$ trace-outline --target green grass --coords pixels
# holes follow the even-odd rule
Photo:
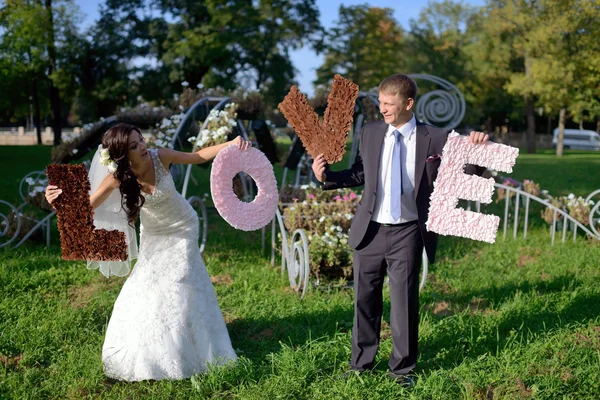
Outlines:
[[[557,399],[600,399],[600,313],[596,310],[600,300],[600,242],[580,238],[576,243],[550,245],[547,226],[541,225],[529,233],[527,240],[501,240],[493,245],[444,236],[439,246],[440,260],[430,268],[429,281],[421,294],[420,351],[417,387],[405,391],[384,377],[391,348],[389,325],[385,324],[375,372],[344,381],[335,378],[346,369],[350,354],[353,308],[351,290],[311,290],[302,302],[261,251],[260,232],[243,232],[232,229],[212,209],[209,216],[210,227],[204,259],[211,275],[221,278],[214,286],[240,363],[230,368],[216,368],[208,374],[181,381],[125,383],[104,378],[100,356],[106,325],[124,279],[104,279],[98,272],[86,270],[85,263],[61,261],[56,232],[51,247],[31,245],[15,250],[0,249],[0,398],[5,399],[146,399],[232,398],[249,399],[379,399],[402,398],[429,399]],[[514,175],[539,181],[543,188],[570,186],[588,194],[597,183],[580,174],[598,157],[594,154],[569,154],[558,163],[560,167],[545,174],[539,164],[554,162],[550,155],[520,156]],[[50,151],[20,150],[31,157],[26,166],[4,167],[6,182],[18,181],[27,171],[44,167]],[[208,169],[194,168],[200,184],[198,192],[207,191]],[[8,186],[0,188],[0,198],[9,198],[15,189]],[[0,148],[0,159],[6,160],[16,148]],[[389,321],[389,293],[385,287],[385,320]]]
[[[568,149],[562,157],[557,157],[553,150],[543,150],[534,155],[527,154],[521,151],[511,176],[519,180],[529,179],[541,184],[542,189],[548,190],[552,196],[566,195],[573,193],[584,198],[594,190],[600,189],[600,152],[587,152]]]
[[[44,170],[46,166],[51,162],[50,153],[51,155],[51,146],[36,146],[0,146],[0,165],[3,172],[0,177],[0,200],[4,200],[14,205],[19,205],[22,201],[19,194],[19,185],[23,177],[30,172]]]

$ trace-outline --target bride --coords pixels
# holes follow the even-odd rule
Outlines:
[[[199,227],[197,214],[184,197],[177,192],[168,169],[170,164],[200,164],[212,160],[221,149],[233,144],[244,150],[250,146],[249,142],[239,137],[227,143],[206,148],[194,153],[184,153],[165,148],[149,150],[139,129],[133,125],[119,124],[107,130],[102,139],[102,149],[98,151],[90,169],[90,179],[92,184],[91,205],[96,211],[95,223],[97,228],[112,228],[98,225],[96,218],[103,208],[97,208],[112,197],[117,200],[113,212],[124,209],[128,223],[123,224],[129,243],[130,259],[135,257],[137,248],[133,226],[140,216],[140,245],[137,263],[118,296],[107,329],[102,354],[105,374],[112,378],[128,381],[168,379],[182,379],[207,370],[208,364],[220,364],[237,361],[215,293],[198,247]],[[101,269],[105,274],[125,275],[130,269],[121,263],[108,262]],[[55,186],[47,186],[46,197],[50,204],[60,195],[61,189]],[[98,160],[106,166],[98,185],[93,181],[102,167],[98,165]]]

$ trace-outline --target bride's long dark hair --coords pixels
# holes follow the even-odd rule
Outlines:
[[[146,201],[141,192],[141,187],[131,169],[127,156],[129,148],[129,135],[135,131],[141,136],[141,132],[139,128],[131,124],[120,123],[110,128],[104,135],[102,139],[102,148],[108,149],[111,159],[117,163],[117,169],[113,176],[120,182],[121,203],[123,208],[126,212],[129,224],[134,227],[141,208]]]

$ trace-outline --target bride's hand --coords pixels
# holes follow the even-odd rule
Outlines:
[[[247,149],[252,146],[252,143],[249,141],[242,138],[242,136],[238,136],[230,142],[233,144],[236,144],[239,148],[242,151]]]
[[[46,199],[50,205],[51,204],[52,204],[55,199],[62,193],[62,189],[59,189],[57,186],[49,185],[46,187],[45,194]]]

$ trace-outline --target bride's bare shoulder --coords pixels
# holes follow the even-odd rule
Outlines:
[[[171,158],[174,151],[174,150],[169,149],[165,148],[160,148],[156,150],[159,160],[163,166],[166,171],[169,171],[170,164],[172,164]]]
[[[102,186],[106,186],[112,189],[116,189],[120,187],[120,182],[114,176],[114,174],[108,174],[104,179],[101,185]]]

